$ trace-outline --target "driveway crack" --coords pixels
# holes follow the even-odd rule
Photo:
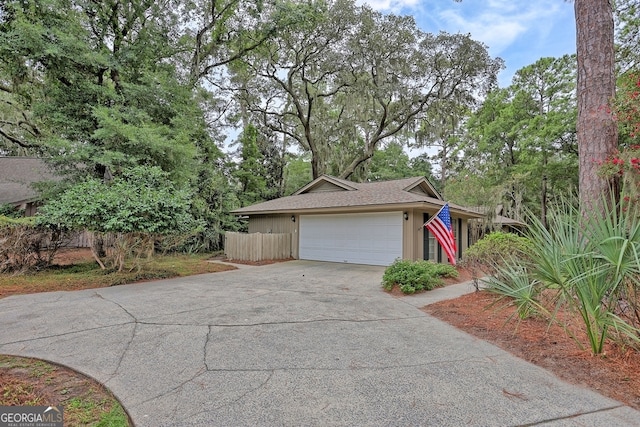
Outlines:
[[[210,369],[207,362],[207,349],[211,335],[212,332],[212,328],[209,324],[207,333],[205,339],[203,351],[203,363],[206,370],[206,371],[210,371]]]
[[[137,406],[143,405],[154,400],[161,398],[170,394],[178,391],[187,384],[193,381],[207,371],[203,366],[202,368],[197,371],[194,375],[187,379],[181,382],[175,386],[161,393],[147,399],[141,402],[136,405]]]
[[[217,411],[223,408],[231,406],[245,399],[249,395],[257,392],[266,386],[270,381],[275,373],[275,370],[245,370],[242,372],[267,372],[270,374],[261,383],[239,395],[239,396],[227,403],[217,406],[211,408],[203,411],[198,412],[190,416],[188,419],[193,419],[197,417],[202,414],[208,413],[213,411]]]
[[[118,373],[118,372],[126,354],[127,354],[133,341],[134,341],[138,328],[138,322],[133,322],[134,326],[132,331],[131,336],[121,354],[119,358],[116,366],[112,373],[109,377],[105,382],[105,384],[112,380]]]
[[[386,318],[364,319],[327,318],[302,320],[282,321],[248,323],[241,323],[233,324],[235,323],[219,324],[209,324],[210,327],[218,327],[222,328],[231,327],[249,327],[275,325],[286,325],[307,324],[314,323],[333,322],[356,323],[368,323],[390,321],[402,321],[414,319],[423,319],[425,315],[418,315],[416,316],[410,316],[398,318]]]
[[[596,414],[613,410],[620,408],[624,408],[625,405],[617,405],[615,406],[607,407],[594,410],[590,411],[581,412],[565,416],[552,418],[539,421],[533,423],[523,424],[519,424],[514,427],[531,427],[550,423],[574,418],[584,415]]]
[[[228,406],[232,404],[234,404],[242,400],[247,396],[251,394],[255,393],[266,386],[273,376],[275,371],[271,370],[272,371],[268,371],[269,373],[268,377],[261,383],[257,386],[247,391],[231,402],[227,404],[223,405],[221,405],[218,409],[222,407]]]
[[[101,326],[74,331],[72,331],[56,334],[49,335],[40,337],[36,337],[19,340],[7,342],[0,343],[0,345],[7,345],[23,343],[27,342],[43,340],[53,338],[57,338],[77,334],[85,332],[105,329],[132,324],[133,322],[125,322],[116,324]]]
[[[111,303],[117,306],[129,316],[137,323],[138,319],[122,305],[119,303],[111,299],[107,298],[98,292],[96,290],[95,295],[98,297],[103,300]]]

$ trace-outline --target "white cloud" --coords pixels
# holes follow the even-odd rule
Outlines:
[[[453,32],[470,33],[473,39],[480,41],[486,44],[494,54],[499,55],[505,48],[509,46],[520,36],[529,29],[525,20],[491,13],[484,13],[470,18],[466,18],[450,10],[441,13],[440,16],[443,21],[447,23],[447,31]]]
[[[357,0],[356,4],[360,5],[364,4],[368,4],[372,8],[379,11],[384,12],[391,12],[397,14],[404,10],[409,9],[413,9],[420,4],[420,0]]]
[[[487,4],[490,10],[499,10],[505,13],[508,12],[515,11],[521,8],[517,1],[507,0],[487,0]]]
[[[382,13],[408,14],[413,15],[422,30],[433,33],[444,31],[451,33],[471,34],[472,38],[487,45],[492,56],[500,56],[505,60],[507,69],[501,73],[501,84],[507,84],[515,70],[532,63],[544,56],[557,56],[575,52],[575,21],[572,2],[560,0],[465,0],[458,2],[450,0],[357,0],[359,5],[365,3]]]
[[[483,6],[467,10],[458,8],[441,11],[439,16],[447,31],[470,33],[474,39],[484,42],[494,54],[498,55],[511,45],[519,38],[525,35],[529,37],[545,37],[545,30],[549,28],[548,22],[553,19],[558,9],[558,0],[537,2],[519,1],[488,0]]]
[[[367,3],[374,9],[385,12],[414,14],[420,23],[420,17],[425,18],[438,28],[424,28],[428,31],[435,32],[442,30],[454,33],[470,33],[473,38],[486,44],[494,55],[498,55],[511,45],[520,37],[527,35],[531,37],[545,37],[549,27],[562,3],[562,0],[543,0],[539,1],[521,0],[464,0],[459,3],[449,0],[359,0],[358,4]]]

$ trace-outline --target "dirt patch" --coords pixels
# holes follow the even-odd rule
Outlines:
[[[53,264],[62,266],[66,265],[70,265],[78,263],[83,262],[93,261],[94,259],[89,248],[64,248],[57,251],[55,255],[53,260]]]
[[[226,258],[223,254],[218,256],[210,258],[212,260],[224,262],[234,264],[248,265],[257,266],[267,265],[295,260],[294,258],[278,259],[254,261],[231,259]]]
[[[479,291],[455,299],[436,303],[423,308],[424,311],[474,336],[492,343],[521,358],[546,369],[568,382],[591,388],[600,393],[640,410],[640,354],[634,350],[607,343],[605,353],[594,357],[588,349],[581,350],[575,340],[571,338],[566,330],[557,325],[550,325],[547,320],[534,318],[519,321],[513,307],[505,307],[502,302],[496,303],[497,297],[485,291]],[[583,343],[587,342],[578,322],[569,322],[568,330]],[[567,313],[563,313],[566,319],[572,318]]]
[[[54,257],[53,264],[62,266],[75,264],[81,262],[85,262],[94,261],[94,259],[89,248],[65,248],[58,251]],[[227,258],[223,255],[219,255],[211,258],[209,260],[226,262],[234,264],[251,265],[257,266],[266,265],[283,262],[294,260],[293,258],[269,260],[255,261],[232,260]]]
[[[90,425],[95,425],[103,418],[104,414],[109,414],[112,425],[125,426],[133,425],[117,400],[104,386],[94,380],[66,367],[35,359],[0,355],[0,405],[7,406],[57,406],[62,405],[64,409],[64,423],[69,426]]]

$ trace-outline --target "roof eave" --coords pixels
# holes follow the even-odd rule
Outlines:
[[[424,185],[435,195],[437,199],[442,200],[444,199],[441,195],[429,181],[426,177],[418,177],[413,183],[403,189],[405,191],[409,192],[416,187],[420,185]]]
[[[346,191],[352,191],[357,189],[353,186],[347,185],[346,183],[329,175],[324,174],[313,180],[292,194],[293,196],[302,194],[306,192],[310,189],[318,185],[319,182],[324,181],[332,184],[344,189]]]
[[[420,201],[400,203],[380,204],[349,206],[339,206],[327,207],[305,208],[277,209],[249,211],[250,210],[234,211],[230,212],[238,216],[265,215],[318,214],[343,213],[351,213],[381,211],[391,211],[416,209],[425,210],[436,210],[445,204],[443,201],[434,199],[436,203],[425,201]],[[458,217],[469,219],[470,218],[481,218],[485,215],[460,207],[452,207],[450,204],[450,212]]]

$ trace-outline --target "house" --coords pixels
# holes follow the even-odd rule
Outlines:
[[[42,159],[33,157],[5,156],[0,156],[0,205],[9,204],[23,211],[25,216],[35,216],[39,203],[39,195],[33,185],[42,182],[60,181],[62,176],[55,174]],[[90,247],[90,240],[88,232],[77,232],[67,236],[63,243],[63,247]]]
[[[504,216],[505,210],[503,205],[499,204],[494,209],[484,206],[469,208],[483,215],[483,219],[478,219],[470,220],[469,224],[470,238],[470,244],[475,243],[486,235],[494,231],[501,231],[507,233],[512,233],[522,235],[527,227],[526,223]]]
[[[291,257],[300,259],[389,266],[397,258],[416,260],[426,259],[446,263],[447,258],[434,237],[422,225],[446,203],[425,177],[415,177],[390,181],[357,183],[326,175],[322,175],[291,195],[235,210],[234,214],[248,217],[249,233],[291,233]],[[482,218],[482,214],[450,203],[453,230],[458,248],[458,259],[468,246],[468,220],[475,218]]]
[[[35,215],[38,199],[38,194],[32,185],[38,182],[50,181],[59,179],[48,167],[42,159],[31,157],[4,157],[0,156],[0,204],[9,204],[23,210],[25,216],[31,216]]]

